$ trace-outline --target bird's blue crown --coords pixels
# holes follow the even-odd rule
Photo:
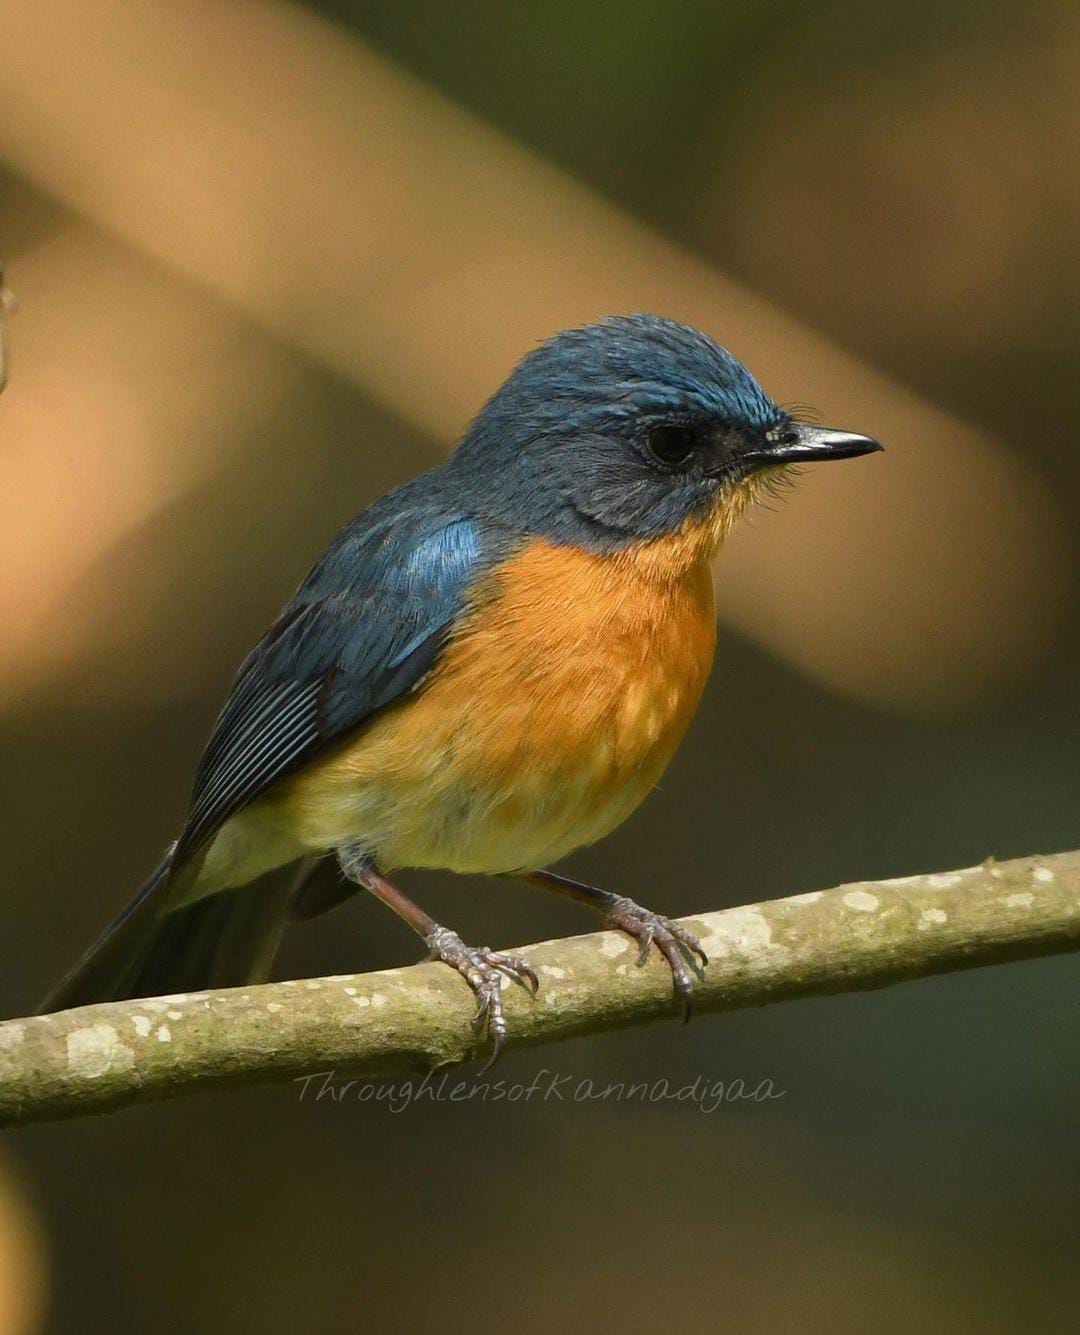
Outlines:
[[[495,397],[530,405],[562,424],[588,422],[605,413],[695,413],[741,425],[766,429],[779,416],[777,406],[736,358],[700,331],[666,318],[634,313],[558,333],[524,358]]]

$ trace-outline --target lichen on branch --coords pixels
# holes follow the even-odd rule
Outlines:
[[[341,976],[105,1004],[0,1023],[0,1124],[12,1125],[92,1114],[209,1089],[286,1080],[325,1070],[365,1078],[415,1074],[472,1060],[484,1049],[470,1024],[474,1002],[465,981],[441,964],[427,963],[369,974]],[[711,961],[695,992],[695,1013],[719,1012],[789,999],[875,988],[922,976],[1080,949],[1080,852],[987,863],[962,870],[855,884],[684,918],[684,924],[698,935]],[[536,999],[507,982],[510,1046],[537,1045],[676,1017],[669,969],[657,954],[641,969],[630,940],[617,932],[600,932],[520,949],[542,983]]]

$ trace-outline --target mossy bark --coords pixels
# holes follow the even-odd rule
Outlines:
[[[342,976],[108,1004],[0,1023],[0,1124],[12,1125],[91,1114],[217,1087],[287,1080],[319,1071],[370,1078],[419,1073],[475,1059],[485,1046],[471,1030],[472,998],[464,982],[443,965],[428,963],[366,975]],[[959,871],[855,884],[682,919],[711,958],[695,993],[695,1013],[716,1012],[788,999],[881,987],[920,976],[1080,949],[1080,852],[973,866]],[[521,951],[541,980],[537,999],[508,982],[505,993],[512,1046],[533,1045],[676,1017],[668,968],[655,952],[644,968],[636,967],[636,946],[619,933],[604,932],[529,946]]]

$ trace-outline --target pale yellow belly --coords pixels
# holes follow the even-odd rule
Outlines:
[[[543,866],[606,835],[626,818],[655,785],[675,746],[669,735],[628,747],[625,728],[613,722],[614,709],[598,717],[594,730],[572,754],[549,743],[560,727],[561,710],[541,697],[506,710],[481,704],[486,719],[426,734],[424,759],[406,751],[405,728],[392,720],[363,748],[344,757],[341,766],[300,782],[288,798],[289,818],[305,845],[326,848],[353,836],[368,841],[383,867],[410,866],[490,873]]]

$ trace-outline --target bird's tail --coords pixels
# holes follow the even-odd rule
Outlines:
[[[95,1003],[260,982],[267,978],[282,936],[292,891],[292,877],[278,873],[249,886],[221,892],[177,909],[167,908],[172,869],[171,849],[126,909],[111,924],[42,1003],[39,1014]]]

